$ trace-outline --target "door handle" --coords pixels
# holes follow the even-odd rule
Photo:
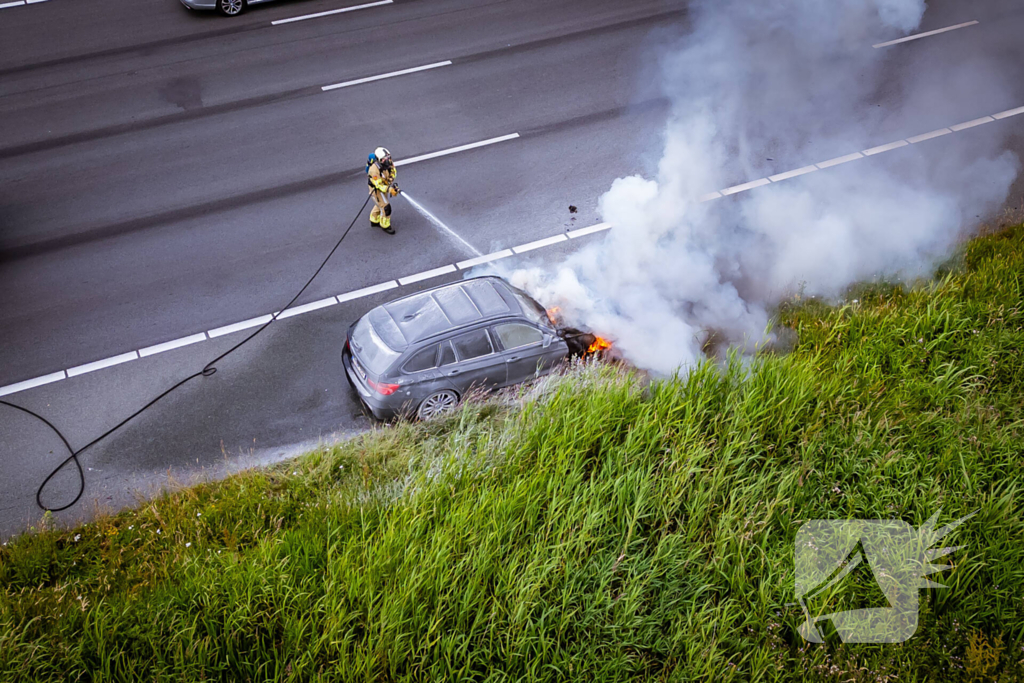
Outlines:
[[[453,369],[455,370],[448,371],[447,375],[449,376],[453,376],[459,374],[460,371],[457,369]]]
[[[507,359],[506,362],[509,363],[519,360],[519,358],[518,356],[514,356]]]

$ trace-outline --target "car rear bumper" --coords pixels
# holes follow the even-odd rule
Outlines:
[[[385,421],[398,417],[402,405],[395,406],[393,401],[386,397],[382,396],[367,386],[354,370],[352,363],[351,353],[347,347],[343,350],[342,359],[346,377],[353,388],[361,403],[379,420]]]

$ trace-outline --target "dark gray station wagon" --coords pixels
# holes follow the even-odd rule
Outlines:
[[[568,347],[549,320],[544,308],[525,293],[497,277],[481,277],[440,286],[374,308],[350,327],[342,356],[347,376],[362,401],[377,418],[384,420],[403,414],[425,419],[455,408],[465,393],[474,388],[489,389],[512,385],[545,374],[568,356]]]

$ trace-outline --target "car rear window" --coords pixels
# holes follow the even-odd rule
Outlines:
[[[481,329],[458,336],[452,339],[452,343],[456,350],[460,361],[464,361],[490,354],[494,351],[487,333],[486,329]]]
[[[543,334],[538,330],[532,326],[521,323],[508,323],[495,326],[494,330],[498,337],[504,349],[508,350],[543,342]]]
[[[403,366],[403,371],[407,373],[412,373],[424,371],[436,367],[437,345],[431,345],[414,354]]]
[[[352,332],[350,342],[354,354],[367,370],[376,375],[384,373],[399,358],[401,354],[391,348],[380,338],[367,317],[363,317],[356,325]]]

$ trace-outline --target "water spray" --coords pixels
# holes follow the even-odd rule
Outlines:
[[[422,215],[435,226],[445,232],[451,238],[456,241],[476,256],[482,256],[482,253],[461,237],[409,195],[407,191],[402,190],[399,196],[403,197]]]

